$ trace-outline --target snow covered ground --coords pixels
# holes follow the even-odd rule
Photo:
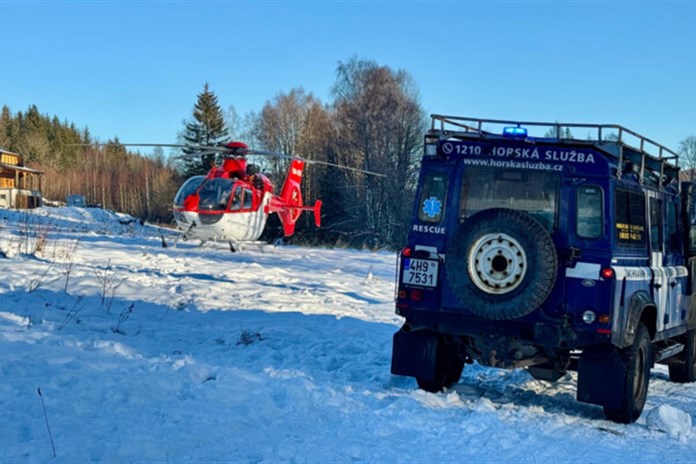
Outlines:
[[[533,380],[524,370],[506,371],[467,365],[459,384],[446,393],[430,394],[418,390],[414,380],[390,375],[391,338],[400,323],[393,310],[395,257],[393,253],[280,247],[231,253],[225,244],[196,245],[187,241],[162,249],[160,230],[100,209],[44,208],[30,212],[0,211],[0,275],[0,462],[234,461],[239,462],[693,462],[696,458],[696,437],[691,424],[696,411],[696,385],[671,384],[663,366],[653,369],[646,411],[636,424],[620,425],[604,420],[601,408],[576,402],[574,373],[553,384]]]

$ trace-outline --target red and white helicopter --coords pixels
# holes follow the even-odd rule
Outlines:
[[[218,165],[213,165],[207,174],[189,177],[180,188],[174,199],[172,210],[183,240],[191,238],[205,241],[228,241],[232,252],[239,250],[243,242],[257,242],[264,230],[269,215],[275,213],[279,216],[285,237],[293,236],[296,223],[303,211],[313,211],[315,225],[320,228],[322,203],[319,199],[312,205],[304,205],[300,187],[305,164],[319,164],[384,177],[380,174],[342,165],[260,150],[250,149],[245,143],[234,141],[221,146],[203,146],[194,148],[202,151],[177,157],[183,159],[215,154],[222,160]],[[249,155],[267,156],[292,160],[287,175],[279,194],[275,194],[272,182],[260,172],[257,165],[246,163]],[[193,148],[185,145],[159,144],[119,144],[123,146],[185,148]]]
[[[220,166],[213,166],[205,176],[193,176],[183,184],[174,199],[174,217],[185,238],[194,238],[202,240],[229,241],[232,252],[239,248],[240,243],[258,240],[264,230],[268,216],[273,213],[277,213],[282,224],[284,236],[288,237],[294,234],[296,223],[302,211],[313,211],[315,226],[320,227],[322,201],[318,200],[311,206],[304,205],[300,185],[306,160],[293,157],[280,193],[275,195],[273,183],[253,164],[247,164],[246,156],[252,154],[258,155],[287,156],[252,150],[243,142],[231,142],[216,150],[223,156]],[[208,151],[213,147],[205,147]],[[192,155],[199,156],[206,153]]]

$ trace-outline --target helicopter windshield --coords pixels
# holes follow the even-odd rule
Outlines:
[[[230,179],[216,178],[209,181],[202,185],[198,192],[199,196],[199,209],[204,210],[225,210],[229,201],[231,192],[234,184]]]
[[[174,205],[177,207],[182,207],[185,199],[190,195],[194,193],[203,182],[205,180],[205,176],[193,176],[186,181],[179,190],[174,200]]]

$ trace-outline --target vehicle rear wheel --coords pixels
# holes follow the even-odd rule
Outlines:
[[[633,344],[619,353],[621,359],[625,366],[625,380],[616,388],[622,388],[622,405],[617,408],[604,407],[605,416],[612,421],[620,423],[634,423],[642,413],[647,396],[650,370],[652,365],[652,354],[649,334],[645,325],[641,323],[638,327]]]
[[[417,383],[420,389],[433,393],[439,392],[444,389],[448,389],[459,381],[464,365],[464,360],[458,355],[456,346],[444,342],[440,340],[436,355],[435,378],[431,380],[427,380],[416,376]]]
[[[689,330],[684,336],[684,350],[669,361],[669,377],[672,382],[683,383],[691,383],[696,381],[696,330]]]

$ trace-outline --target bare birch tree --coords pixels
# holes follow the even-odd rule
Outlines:
[[[325,161],[331,126],[330,114],[312,94],[306,94],[303,89],[296,88],[287,93],[281,93],[265,104],[256,122],[255,134],[261,148],[278,153],[321,161]],[[319,187],[319,179],[325,175],[325,168],[317,165],[310,165],[305,167],[302,185],[302,195],[305,200],[312,201],[320,196]],[[278,189],[286,176],[290,161],[286,159],[272,157],[264,160],[267,173],[277,184]],[[310,227],[313,220],[309,215],[303,215],[298,225],[298,235],[302,235],[302,231]]]
[[[691,135],[680,141],[678,151],[681,158],[680,160],[682,165],[686,167],[685,173],[688,175],[688,180],[692,181],[696,180],[696,135]]]
[[[350,172],[339,174],[345,183],[335,192],[342,203],[342,207],[336,208],[347,217],[335,223],[341,225],[340,230],[371,246],[396,244],[404,238],[412,204],[414,181],[426,123],[424,112],[420,105],[417,91],[409,74],[404,71],[396,71],[371,61],[360,60],[354,58],[346,63],[339,63],[337,71],[338,78],[333,90],[335,95],[334,114],[336,128],[335,161],[367,170],[388,174],[385,178]]]

